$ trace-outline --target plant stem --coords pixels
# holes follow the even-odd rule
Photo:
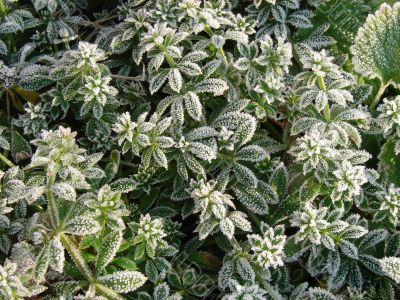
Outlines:
[[[326,103],[324,110],[324,115],[327,122],[330,122],[331,120],[331,114],[330,110],[329,103]]]
[[[7,166],[11,167],[15,167],[15,165],[7,158],[2,154],[0,152],[0,160],[4,162]]]
[[[218,52],[221,56],[223,60],[225,66],[228,66],[229,65],[224,51],[222,48],[218,48]]]
[[[291,124],[289,123],[288,122],[284,130],[284,136],[283,141],[285,145],[288,145],[289,144],[290,132],[291,128]]]
[[[160,44],[158,46],[159,48],[163,53],[167,61],[171,68],[175,68],[176,66],[176,64],[172,56],[169,54],[164,45]]]
[[[378,91],[374,99],[371,103],[370,106],[370,110],[373,111],[374,111],[376,107],[379,103],[381,98],[385,91],[388,86],[388,84],[384,84],[383,81],[381,81],[379,90]]]
[[[63,244],[66,248],[76,266],[85,277],[91,282],[93,282],[94,278],[92,273],[89,267],[83,258],[79,249],[71,239],[63,233],[60,233],[60,238]]]

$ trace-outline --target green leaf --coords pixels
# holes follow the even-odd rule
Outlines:
[[[287,190],[288,174],[286,168],[283,164],[280,164],[274,171],[271,177],[270,183],[272,190],[274,190],[278,195],[281,200],[285,195]]]
[[[303,242],[300,242],[296,243],[295,241],[295,237],[291,236],[287,241],[284,247],[285,259],[286,261],[291,262],[296,260],[310,248]]]
[[[176,215],[177,213],[178,212],[174,209],[166,206],[158,206],[150,211],[150,212],[153,217],[170,218]]]
[[[341,245],[340,243],[340,248],[345,255],[351,258],[356,259],[358,258],[358,251],[356,246],[352,243],[346,240],[342,240]]]
[[[155,287],[154,292],[154,300],[163,300],[167,299],[170,290],[169,286],[165,283],[164,283]]]
[[[115,231],[110,233],[102,240],[99,251],[97,254],[96,263],[96,275],[100,274],[103,269],[112,261],[116,254],[122,242],[123,238],[122,232],[119,231]]]
[[[388,242],[386,253],[387,256],[398,256],[400,252],[400,232],[395,232],[391,237]]]
[[[17,163],[28,158],[32,156],[32,152],[31,148],[29,144],[16,130],[12,130],[11,139],[11,153],[13,158]]]
[[[88,217],[84,216],[78,216],[72,219],[73,220],[68,221],[64,229],[64,232],[76,235],[87,235],[95,233],[100,230],[100,226],[98,222]]]
[[[355,43],[351,50],[353,55],[353,63],[357,72],[364,76],[372,79],[377,78],[387,84],[400,85],[400,32],[399,28],[400,18],[400,3],[396,3],[392,7],[387,4],[383,4],[373,15],[369,15],[366,22],[359,30],[355,39]]]
[[[59,237],[56,237],[51,240],[49,248],[49,263],[52,268],[58,272],[61,273],[63,272],[65,259],[65,253],[64,255],[65,250],[63,245],[60,240]]]
[[[258,183],[258,180],[253,171],[251,170],[247,167],[239,163],[235,163],[233,166],[233,171],[236,177],[236,178],[242,185],[250,187],[256,187]]]
[[[349,53],[349,49],[353,43],[355,35],[360,26],[364,23],[368,9],[363,0],[340,1],[334,0],[328,0],[324,1],[321,1],[316,10],[315,15],[312,20],[313,28],[300,29],[299,32],[300,38],[304,38],[304,34],[307,36],[309,41],[314,42],[318,45],[326,43],[330,44],[330,38],[333,38],[336,42],[334,46],[345,53]],[[322,36],[315,35],[315,31],[328,25],[329,26],[325,33],[324,30]]]
[[[133,271],[137,269],[136,263],[129,258],[127,257],[118,257],[114,259],[113,259],[111,263],[112,264],[117,266],[121,268],[126,270]]]
[[[395,154],[395,148],[396,140],[393,138],[387,141],[382,148],[381,152],[379,155],[379,167],[380,173],[384,174],[389,182],[392,182],[400,186],[400,155]]]
[[[142,243],[138,245],[137,245],[135,249],[134,255],[134,259],[137,260],[143,257],[145,252],[146,247],[146,243]]]
[[[111,187],[112,191],[116,191],[120,192],[125,193],[132,191],[136,188],[137,184],[137,183],[134,179],[126,178],[121,178],[111,184]]]
[[[146,282],[147,278],[141,273],[136,271],[119,271],[108,275],[102,276],[97,279],[100,283],[107,287],[112,289],[118,293],[127,293],[135,290],[142,286]]]
[[[24,77],[20,82],[21,87],[22,87],[28,90],[32,90],[37,91],[53,83],[53,80],[43,75],[38,75],[34,76]]]
[[[38,255],[36,261],[34,270],[35,278],[38,282],[44,281],[43,280],[48,268],[50,259],[49,256],[49,246],[45,245],[41,250]]]
[[[153,261],[152,260],[148,260],[146,263],[145,268],[145,273],[149,280],[153,282],[157,282],[157,281],[159,277],[158,271]]]

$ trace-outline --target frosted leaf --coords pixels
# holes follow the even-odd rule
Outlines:
[[[196,64],[191,62],[185,62],[187,63],[183,63],[179,64],[179,70],[189,76],[196,76],[201,74],[202,72],[201,68]]]
[[[252,255],[252,260],[264,268],[276,268],[283,265],[283,250],[286,240],[286,235],[277,233],[283,231],[279,226],[275,228],[267,228],[262,234],[262,236],[254,234],[247,236],[251,247]]]
[[[224,80],[215,78],[210,78],[198,83],[195,87],[195,92],[202,93],[213,93],[214,96],[221,96],[227,89],[228,91],[228,86],[226,82]]]
[[[202,105],[198,96],[194,93],[190,91],[185,95],[184,100],[186,109],[190,117],[191,117],[195,120],[200,121],[200,119],[202,115]]]
[[[150,93],[153,94],[159,90],[165,82],[168,77],[168,73],[169,75],[168,69],[161,69],[163,70],[159,70],[155,75],[151,77],[150,81],[150,85],[149,90],[150,88]]]
[[[70,184],[66,183],[56,183],[51,187],[52,191],[56,196],[68,201],[75,201],[76,199],[76,194],[75,190]]]
[[[97,255],[96,262],[96,270],[97,274],[100,274],[103,269],[113,260],[121,244],[123,239],[121,231],[115,231],[110,233],[105,237],[104,238],[101,244]]]
[[[266,291],[261,288],[258,284],[252,284],[240,285],[237,281],[233,280],[229,280],[229,287],[231,291],[232,292],[222,297],[222,300],[243,299],[249,299],[260,300],[267,299],[267,295]],[[275,299],[279,299],[281,298],[277,298]]]
[[[310,288],[305,295],[306,296],[302,299],[309,300],[337,300],[339,299],[327,290],[320,288],[316,287],[314,288]]]
[[[61,242],[59,237],[56,237],[51,240],[49,248],[49,265],[56,271],[60,273],[62,273],[63,272],[65,259],[64,248],[63,244]]]
[[[244,231],[250,232],[252,231],[251,227],[251,223],[246,219],[246,214],[243,213],[238,211],[234,211],[229,215],[229,219],[232,221],[234,225]]]
[[[179,93],[182,87],[183,81],[182,76],[179,70],[175,68],[173,69],[171,69],[168,76],[169,82],[169,86],[175,91]]]
[[[256,162],[260,161],[267,157],[267,153],[262,147],[255,145],[250,145],[240,149],[236,154],[236,158],[239,160],[245,161]]]
[[[400,84],[400,58],[399,54],[400,40],[400,3],[395,3],[392,7],[387,4],[382,4],[379,10],[368,16],[366,22],[359,30],[355,39],[355,43],[351,49],[353,56],[353,63],[357,72],[366,77],[371,78],[379,78],[386,84],[392,84],[396,85]]]
[[[233,167],[233,171],[238,181],[244,185],[251,187],[253,187],[257,186],[258,180],[254,172],[247,167],[241,164],[237,163],[235,163]]]
[[[384,258],[379,260],[380,265],[382,269],[382,270],[385,274],[387,276],[394,280],[397,284],[400,284],[400,258],[396,257],[386,257]]]
[[[358,250],[356,246],[352,243],[346,240],[343,240],[340,245],[340,248],[345,255],[351,258],[356,259],[358,258]]]
[[[67,222],[66,226],[65,224],[64,232],[76,235],[87,235],[95,233],[100,230],[100,226],[98,222],[94,220],[84,216],[78,216]]]
[[[231,239],[234,235],[234,225],[232,221],[230,219],[226,218],[220,221],[220,228],[222,233],[229,239]]]
[[[118,293],[127,293],[135,290],[142,286],[146,282],[147,278],[141,273],[136,271],[119,271],[114,273],[99,277],[98,280],[100,283],[112,289]]]
[[[255,273],[250,263],[246,258],[240,257],[239,258],[237,261],[237,269],[238,273],[244,280],[248,280],[252,282],[254,282],[255,277]]]
[[[189,147],[189,151],[197,157],[203,160],[210,162],[215,159],[216,159],[217,154],[215,150],[208,146],[202,143],[198,142],[191,142]]]
[[[319,245],[321,242],[322,235],[321,232],[325,232],[329,225],[330,224],[326,221],[327,209],[323,207],[319,209],[314,208],[310,203],[306,203],[305,207],[302,211],[298,211],[294,212],[291,220],[290,221],[291,225],[300,229],[295,236],[295,242],[297,243],[306,239],[308,239],[311,243]]]
[[[157,165],[158,165],[166,169],[168,169],[168,162],[167,158],[165,154],[161,149],[157,148],[153,153],[153,157]]]
[[[218,134],[214,128],[207,126],[201,126],[203,127],[198,127],[190,131],[186,136],[187,140],[190,141],[194,141],[208,138],[216,136]]]

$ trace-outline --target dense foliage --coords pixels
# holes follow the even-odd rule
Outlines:
[[[121,2],[85,0],[0,0],[0,299],[54,299],[71,300],[138,299],[142,300],[191,299],[258,299],[323,300],[400,299],[400,2],[358,0],[126,0]]]

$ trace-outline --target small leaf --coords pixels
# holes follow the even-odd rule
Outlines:
[[[76,193],[75,189],[69,184],[64,182],[62,183],[58,183],[54,184],[51,188],[53,193],[58,197],[68,201],[75,201],[76,199]]]
[[[56,271],[60,273],[62,273],[64,268],[65,256],[65,252],[64,247],[59,238],[60,237],[56,237],[51,240],[50,244],[49,255],[49,263],[52,268]]]
[[[96,275],[100,274],[103,269],[113,260],[121,244],[123,239],[122,232],[119,231],[115,231],[108,234],[108,235],[104,237],[100,246],[100,248],[97,254],[96,263]]]
[[[358,251],[356,246],[352,243],[346,240],[343,240],[340,245],[340,247],[344,254],[349,257],[354,259],[358,259]]]
[[[31,148],[29,144],[16,130],[12,130],[11,139],[11,153],[13,158],[17,163],[28,158],[32,156],[32,152]]]
[[[164,283],[156,286],[154,290],[154,300],[163,300],[167,299],[167,298],[169,294],[170,290],[169,286],[165,283]]]
[[[64,232],[76,235],[87,235],[95,233],[99,231],[100,230],[100,226],[98,222],[88,217],[84,216],[78,216],[72,219],[73,220],[68,221],[64,229]]]
[[[170,88],[178,93],[179,93],[182,87],[183,81],[182,76],[179,70],[175,68],[173,69],[171,69],[168,76],[169,82],[169,86],[172,87]]]
[[[142,286],[146,282],[147,278],[141,273],[136,271],[119,271],[114,273],[99,277],[97,280],[103,285],[112,289],[118,293],[127,293],[135,290]]]

